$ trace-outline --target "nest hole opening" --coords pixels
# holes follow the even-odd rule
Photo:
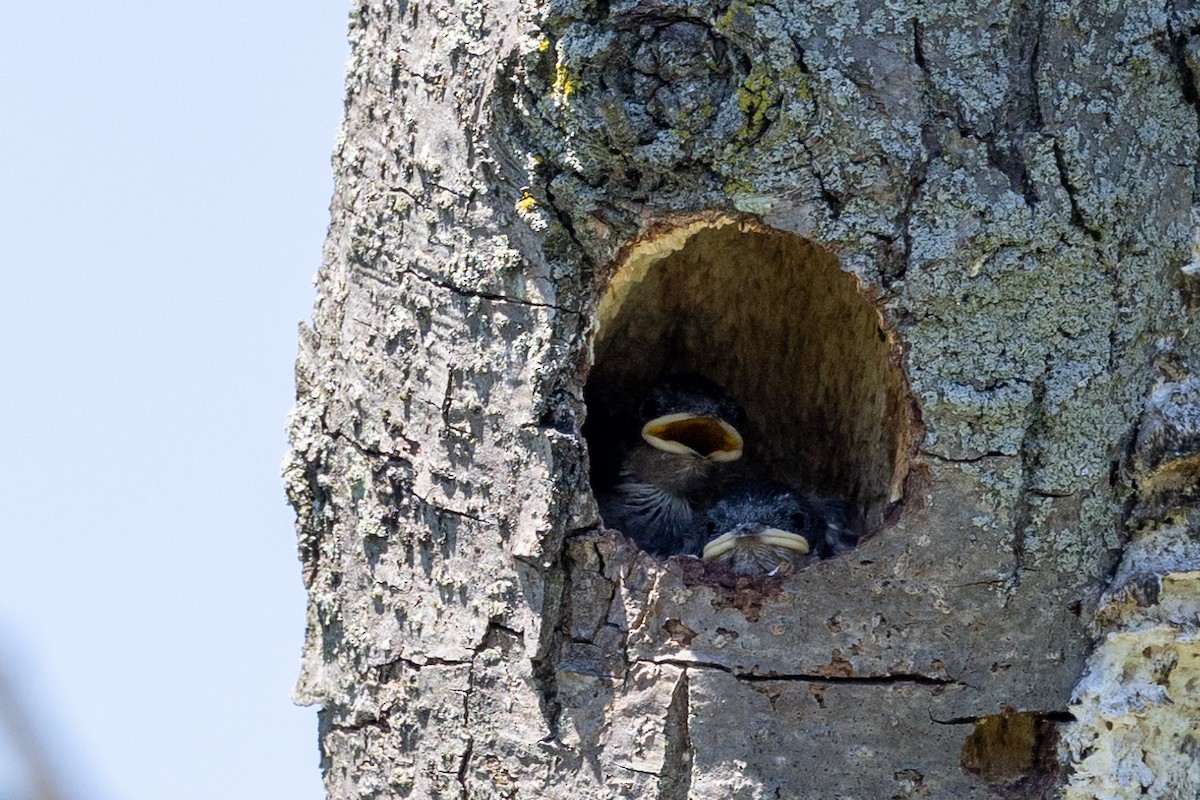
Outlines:
[[[696,374],[719,384],[745,413],[737,429],[745,443],[735,468],[742,475],[778,482],[797,492],[844,502],[857,516],[867,536],[877,532],[901,505],[915,426],[895,339],[886,331],[881,314],[831,252],[799,236],[730,220],[697,222],[650,236],[626,248],[599,300],[593,339],[593,361],[584,391],[588,412],[584,433],[589,449],[592,486],[598,497],[612,486],[622,468],[622,459],[640,431],[639,404],[649,388],[673,374]]]

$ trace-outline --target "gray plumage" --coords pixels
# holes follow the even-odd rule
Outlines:
[[[849,549],[857,538],[847,531],[848,510],[844,503],[812,497],[803,497],[781,484],[764,481],[747,481],[731,488],[706,514],[704,538],[707,546],[696,554],[741,575],[768,575],[786,572],[808,563]],[[803,537],[803,545],[791,538],[787,534]]]
[[[701,460],[658,451],[647,445],[638,445],[624,461],[617,483],[610,493],[602,494],[599,499],[600,512],[606,526],[621,531],[631,538],[643,549],[655,555],[666,556],[693,550],[703,535],[703,510],[708,504],[713,487],[712,464]]]
[[[635,427],[641,435],[629,445],[611,487],[597,492],[600,512],[606,526],[623,532],[643,549],[659,557],[695,551],[703,536],[704,513],[714,500],[723,464],[740,457],[741,439],[734,426],[741,422],[741,410],[718,386],[707,379],[691,374],[675,376],[652,387],[641,402]],[[683,418],[653,426],[655,422],[675,417]]]

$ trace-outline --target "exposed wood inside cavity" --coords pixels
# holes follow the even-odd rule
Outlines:
[[[657,379],[676,372],[696,372],[720,383],[746,410],[743,457],[746,471],[822,494],[847,499],[866,514],[869,526],[877,525],[888,507],[901,499],[908,468],[910,422],[905,380],[879,313],[831,253],[797,236],[745,226],[723,218],[680,227],[631,247],[613,276],[599,304],[593,366],[587,388],[590,421],[588,432],[594,454],[601,436],[608,442],[622,432],[604,429],[614,419],[628,419],[638,396]]]

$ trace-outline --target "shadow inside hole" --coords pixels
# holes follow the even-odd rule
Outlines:
[[[1008,788],[1007,796],[1027,798],[1042,797],[1056,784],[1055,777],[1061,767],[1057,757],[1058,725],[1075,720],[1068,712],[1017,712],[1007,708],[1002,713],[978,718],[962,747],[960,761],[965,770],[986,783]]]
[[[593,366],[584,391],[589,414],[584,429],[591,460],[593,487],[600,496],[616,482],[624,452],[636,442],[640,429],[638,407],[648,388],[667,376],[692,372],[718,383],[744,410],[744,453],[735,466],[737,474],[780,482],[797,492],[844,501],[870,534],[878,530],[901,500],[908,469],[911,425],[905,378],[896,364],[896,347],[883,328],[881,316],[831,253],[797,236],[727,223],[678,229],[635,246],[616,271],[599,304]]]

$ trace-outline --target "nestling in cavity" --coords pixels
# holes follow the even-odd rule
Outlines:
[[[659,557],[697,551],[704,534],[705,511],[714,503],[725,466],[742,456],[743,439],[737,428],[744,416],[736,403],[715,383],[698,375],[681,373],[652,386],[638,407],[640,437],[624,454],[617,479],[611,489],[598,495],[599,510],[606,526],[623,532],[643,549]]]
[[[786,574],[808,563],[852,548],[859,537],[851,525],[847,507],[843,502],[811,497],[802,497],[784,485],[768,481],[745,481],[731,488],[708,512],[705,523],[705,542],[698,554],[708,563],[719,565],[738,575],[759,576]]]

